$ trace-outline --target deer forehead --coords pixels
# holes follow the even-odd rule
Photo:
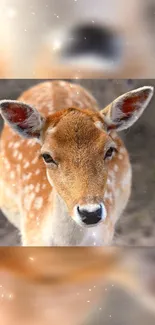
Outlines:
[[[88,115],[75,110],[75,111],[69,113],[64,116],[53,126],[51,122],[46,129],[44,136],[44,146],[50,148],[51,144],[54,146],[58,146],[60,147],[73,144],[78,144],[79,147],[86,144],[89,145],[89,143],[98,142],[102,140],[106,141],[110,138],[106,132],[104,123],[101,119],[99,120],[97,115],[94,114],[93,116]]]

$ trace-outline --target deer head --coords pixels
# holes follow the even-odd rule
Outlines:
[[[99,112],[94,112],[92,108],[84,110],[76,108],[68,108],[52,114],[46,118],[40,115],[37,109],[28,104],[17,101],[7,100],[0,101],[1,114],[10,127],[21,136],[27,138],[34,138],[40,143],[41,149],[41,156],[45,164],[46,168],[47,177],[51,185],[65,204],[69,215],[80,225],[85,226],[93,226],[103,221],[106,223],[107,215],[107,208],[104,197],[107,185],[108,171],[117,165],[121,163],[118,157],[120,146],[119,138],[115,140],[111,135],[112,131],[120,131],[131,127],[142,114],[144,110],[151,100],[153,93],[153,87],[147,86],[131,91],[121,96],[115,100],[108,106]]]

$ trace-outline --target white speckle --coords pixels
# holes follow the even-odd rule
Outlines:
[[[23,180],[29,180],[31,178],[32,174],[33,173],[27,173],[29,174],[24,174],[23,176]]]
[[[23,155],[21,154],[23,153],[19,153],[18,158],[18,160],[22,160]]]
[[[6,164],[7,165],[5,165],[7,170],[10,170],[10,165],[7,161]]]
[[[42,207],[43,203],[43,198],[41,197],[37,197],[35,200],[34,204],[34,208],[38,210]]]
[[[34,261],[34,258],[33,257],[29,257],[29,260]]]
[[[13,294],[9,294],[9,297],[8,297],[10,300],[14,298]]]
[[[87,303],[90,303],[90,300],[88,300]]]
[[[36,175],[40,174],[40,169],[37,169],[35,173]]]
[[[23,168],[25,169],[29,167],[30,165],[30,163],[28,161],[24,164]]]
[[[27,195],[26,196],[24,199],[24,206],[26,210],[29,210],[31,206],[31,204],[34,198],[35,198],[35,195],[36,194],[32,193]]]
[[[47,185],[45,184],[43,184],[42,187],[42,189],[45,189]]]
[[[114,167],[114,171],[117,172],[119,170],[118,165],[115,164]]]
[[[123,159],[123,155],[122,154],[118,154],[118,157],[121,161]]]
[[[9,142],[8,147],[8,148],[12,148],[14,144],[13,142]]]
[[[27,142],[28,145],[32,147],[36,145],[36,143],[33,139],[29,139]]]
[[[15,176],[15,174],[12,170],[10,173],[10,177],[12,180]]]
[[[19,148],[20,146],[20,142],[15,142],[13,146],[15,149]]]
[[[32,164],[36,164],[38,161],[38,157],[36,157],[32,160]]]
[[[40,191],[40,184],[38,182],[35,189],[36,194],[37,193]]]
[[[34,185],[32,184],[30,184],[29,187],[30,190],[33,190],[34,189]]]
[[[18,150],[15,150],[13,153],[13,157],[17,157],[18,155]]]
[[[26,187],[25,185],[24,192],[25,194],[29,192],[29,185],[27,185]]]

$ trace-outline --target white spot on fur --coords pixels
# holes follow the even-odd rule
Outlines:
[[[22,153],[19,153],[18,158],[18,160],[22,160],[23,156]]]
[[[15,176],[15,174],[12,170],[10,173],[10,177],[12,180]]]
[[[13,142],[9,142],[8,147],[8,148],[12,148],[14,144]]]
[[[37,169],[35,172],[36,175],[39,175],[40,173],[40,169]]]
[[[30,184],[29,187],[30,191],[34,189],[34,185],[32,184]]]
[[[27,142],[28,145],[32,147],[33,145],[34,147],[36,143],[33,139],[29,139]]]
[[[45,184],[43,184],[42,187],[42,189],[45,189],[47,185]]]
[[[26,196],[24,199],[24,206],[27,211],[30,209],[33,199],[34,201],[35,195],[34,193],[31,193],[27,195]]]
[[[118,154],[118,157],[121,161],[123,159],[123,155],[122,154]]]
[[[38,182],[35,189],[36,194],[37,193],[40,191],[40,184]]]
[[[32,164],[36,164],[38,161],[38,157],[36,157],[32,160]]]
[[[5,165],[7,170],[10,170],[10,165],[7,161]]]
[[[29,180],[31,178],[32,174],[33,173],[27,173],[29,174],[24,174],[23,176],[23,180]]]
[[[20,142],[15,142],[13,147],[16,149],[20,147]]]
[[[13,157],[15,157],[15,159],[18,155],[18,150],[15,150],[13,153]]]
[[[38,210],[42,207],[43,203],[43,198],[41,197],[37,197],[35,200],[34,204],[34,208]]]
[[[28,161],[24,164],[23,168],[25,169],[29,167],[30,165],[30,163]]]

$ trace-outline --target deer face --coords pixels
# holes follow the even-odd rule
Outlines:
[[[106,222],[107,212],[104,196],[106,190],[108,173],[112,166],[118,164],[119,144],[111,136],[111,130],[119,131],[130,127],[140,116],[151,99],[153,92],[153,87],[143,87],[123,95],[117,99],[107,107],[98,113],[94,113],[91,109],[82,111],[76,108],[69,108],[53,114],[46,119],[43,118],[36,109],[26,104],[16,101],[1,101],[0,104],[2,114],[4,118],[16,132],[25,137],[29,138],[34,137],[40,142],[41,148],[41,155],[46,167],[47,178],[67,207],[68,213],[78,224],[85,226],[93,226],[102,221]]]

